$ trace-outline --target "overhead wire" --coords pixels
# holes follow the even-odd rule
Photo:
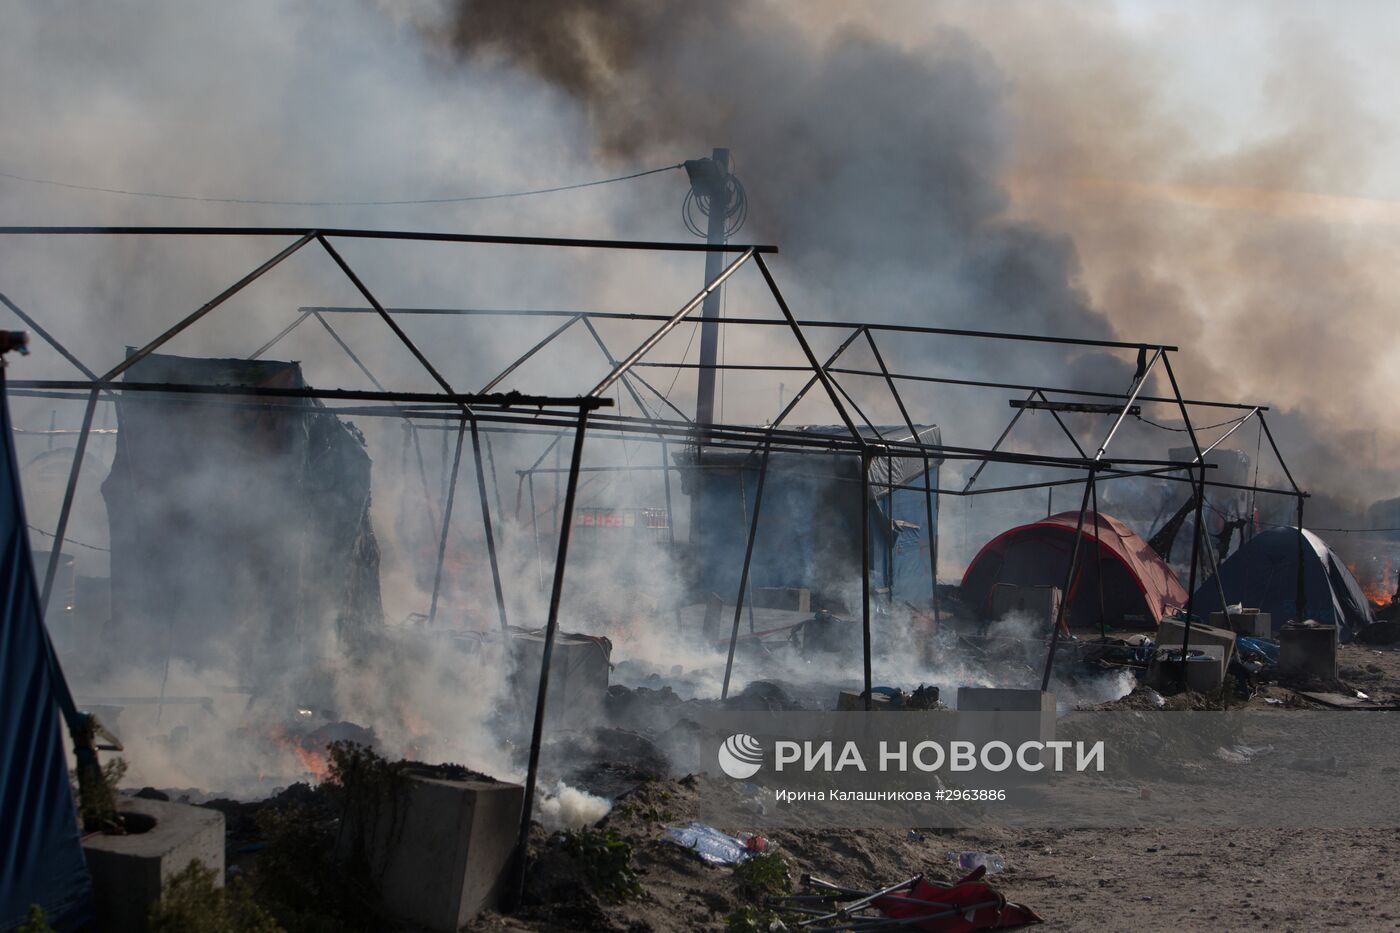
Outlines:
[[[0,170],[0,178],[66,189],[133,197],[210,203],[305,207],[376,206],[403,206],[476,202],[525,197],[568,191],[616,183],[683,168],[683,162],[619,176],[578,183],[494,194],[383,200],[287,200],[241,197],[218,197],[146,191],[83,184],[22,174]]]

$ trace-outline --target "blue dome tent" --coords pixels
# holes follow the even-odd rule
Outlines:
[[[1287,621],[1298,619],[1297,595],[1298,531],[1295,527],[1280,527],[1256,534],[1220,565],[1220,578],[1226,600],[1272,614],[1275,631]],[[1369,603],[1360,586],[1338,555],[1316,534],[1304,528],[1302,549],[1305,617],[1323,624],[1337,625],[1341,641],[1349,641],[1358,630],[1374,620]],[[1221,610],[1220,589],[1212,575],[1194,594],[1194,611],[1204,619],[1210,612]]]

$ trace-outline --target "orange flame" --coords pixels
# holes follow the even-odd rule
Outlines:
[[[1400,578],[1397,574],[1397,568],[1392,558],[1385,558],[1379,565],[1379,569],[1366,573],[1359,572],[1355,565],[1347,565],[1357,580],[1364,594],[1372,603],[1383,606],[1390,604],[1396,595],[1397,587],[1400,587]]]
[[[289,752],[300,768],[301,774],[309,778],[312,783],[322,783],[329,774],[329,758],[325,749],[316,747],[304,738],[291,735],[283,726],[275,725],[270,729],[269,736],[273,744]]]

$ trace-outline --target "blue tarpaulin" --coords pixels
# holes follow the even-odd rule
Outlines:
[[[89,918],[91,884],[82,850],[60,727],[59,698],[68,696],[41,618],[39,594],[29,544],[7,402],[0,373],[0,568],[0,717],[0,930],[11,930],[23,922],[31,905],[37,904],[44,910],[50,925],[60,930],[72,929]]]

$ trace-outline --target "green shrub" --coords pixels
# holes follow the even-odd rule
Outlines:
[[[617,904],[642,895],[643,891],[632,863],[633,853],[631,844],[611,830],[584,829],[562,833],[561,845],[563,849],[574,861],[593,892],[605,903]]]
[[[45,911],[37,904],[31,904],[25,918],[24,922],[17,928],[16,933],[57,933],[47,922]]]
[[[747,899],[760,902],[766,897],[786,894],[791,891],[792,882],[788,860],[778,853],[771,852],[754,855],[734,867],[734,875],[739,884],[739,894]]]
[[[254,902],[252,894],[240,879],[234,879],[224,888],[217,887],[215,872],[198,861],[194,861],[170,880],[159,902],[152,907],[149,930],[153,933],[283,933],[282,928]]]

